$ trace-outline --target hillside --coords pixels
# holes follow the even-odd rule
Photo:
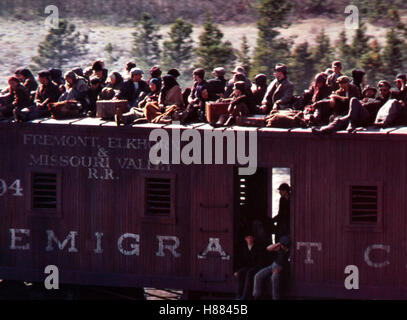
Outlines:
[[[109,70],[123,71],[124,63],[130,59],[137,59],[129,54],[132,44],[132,37],[133,27],[132,23],[120,23],[112,24],[95,21],[90,22],[82,19],[69,20],[75,23],[79,32],[89,35],[89,53],[79,61],[72,61],[71,66],[88,66],[91,61],[97,58],[105,58]],[[30,65],[32,56],[35,56],[38,45],[44,38],[48,31],[40,20],[30,21],[0,18],[0,86],[5,86],[7,79],[17,67]],[[313,43],[317,33],[323,28],[331,39],[331,42],[336,40],[339,32],[343,29],[343,20],[320,17],[319,18],[301,19],[295,20],[289,28],[281,30],[282,37],[292,37],[295,43],[306,41]],[[246,35],[252,50],[256,43],[257,31],[255,23],[246,23],[236,24],[229,23],[218,26],[223,32],[226,40],[230,40],[235,48],[239,48],[242,36]],[[368,24],[368,34],[376,37],[380,42],[384,42],[386,28]],[[114,55],[119,59],[113,64],[108,61],[104,47],[110,42],[114,46]],[[193,37],[196,42],[201,31],[199,26],[195,25]],[[168,25],[162,25],[161,32],[165,37],[169,30]],[[353,31],[349,30],[348,37],[352,35]]]

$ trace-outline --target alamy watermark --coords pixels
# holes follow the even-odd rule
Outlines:
[[[149,138],[150,142],[156,142],[151,148],[149,154],[149,159],[151,163],[155,165],[164,164],[183,164],[187,165],[194,164],[231,164],[239,166],[238,175],[251,175],[255,173],[257,169],[257,134],[256,130],[247,131],[237,130],[200,130],[188,128],[182,131],[179,129],[171,129],[171,139],[168,131],[164,129],[155,129],[150,132]],[[179,125],[179,122],[174,122],[175,125]],[[224,146],[226,141],[226,153]],[[248,134],[248,141],[246,138]],[[188,142],[183,144],[181,142]]]
[[[53,5],[49,5],[45,7],[45,9],[44,13],[49,15],[46,18],[44,23],[46,28],[54,29],[58,29],[59,27],[59,10],[57,6]]]
[[[353,5],[350,5],[346,6],[344,13],[349,14],[348,18],[347,16],[344,23],[345,29],[348,29],[355,30],[359,28],[359,11],[357,6]]]

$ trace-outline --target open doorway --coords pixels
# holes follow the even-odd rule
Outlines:
[[[284,184],[287,184],[291,189],[291,169],[286,167],[273,167],[271,170],[271,175],[270,180],[272,184],[271,192],[269,194],[269,198],[271,205],[271,211],[268,215],[272,218],[276,217],[279,211],[280,207],[280,199],[281,197],[279,187]],[[275,243],[276,237],[275,239],[275,234],[272,234],[271,237],[272,242]]]

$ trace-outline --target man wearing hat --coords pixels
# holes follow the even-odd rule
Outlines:
[[[266,93],[262,102],[262,107],[260,107],[259,112],[263,114],[267,114],[274,110],[283,110],[289,108],[291,102],[293,98],[294,86],[287,78],[287,67],[282,64],[277,64],[274,70],[274,75],[275,79],[271,82],[267,89]]]
[[[271,280],[272,290],[272,300],[280,300],[280,287],[281,271],[288,269],[288,263],[290,242],[289,235],[283,235],[277,243],[269,245],[267,248],[267,251],[272,252],[277,252],[277,256],[273,263],[269,266],[262,269],[256,273],[254,279],[253,296],[255,300],[257,300],[263,297],[266,290],[264,289],[267,280]]]
[[[142,69],[137,68],[133,68],[130,72],[131,79],[125,81],[122,86],[119,92],[116,94],[115,99],[123,100],[127,100],[129,104],[129,107],[133,107],[137,106],[138,102],[144,98],[150,91],[149,84],[141,78],[144,73]]]
[[[210,93],[209,100],[211,101],[215,101],[220,98],[223,98],[225,93],[225,89],[227,81],[224,77],[226,72],[224,68],[222,67],[218,67],[213,70],[213,75],[214,73],[215,77],[216,78],[208,80],[209,91]]]
[[[395,83],[398,90],[399,91],[394,92],[393,95],[397,100],[406,101],[407,95],[407,90],[406,86],[407,78],[405,74],[399,74],[396,76]]]
[[[276,241],[278,241],[281,236],[290,233],[290,194],[291,190],[290,186],[286,183],[282,183],[278,189],[280,194],[279,209],[278,214],[271,219],[273,224],[277,223],[277,226],[275,227]]]
[[[235,76],[226,83],[225,92],[225,97],[229,97],[232,93],[234,89],[234,83],[238,81],[244,81],[246,86],[246,90],[251,90],[252,84],[252,83],[248,77],[247,78],[246,72],[243,66],[236,66],[234,70],[231,73]],[[235,75],[241,75],[237,81]]]

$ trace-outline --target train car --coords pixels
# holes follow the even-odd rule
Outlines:
[[[149,124],[118,127],[112,122],[90,117],[66,120],[43,119],[25,123],[0,122],[0,279],[44,282],[46,266],[58,266],[60,282],[74,285],[126,287],[148,287],[182,289],[185,293],[204,292],[234,293],[236,284],[233,274],[237,258],[242,225],[255,220],[261,221],[275,214],[275,190],[279,169],[285,172],[292,187],[291,202],[291,238],[289,284],[287,296],[306,298],[344,298],[359,299],[406,298],[407,280],[406,205],[406,128],[369,129],[353,134],[341,132],[325,137],[314,136],[309,129],[283,129],[236,127],[214,129],[208,124],[198,123],[185,126]],[[151,161],[152,153],[163,161],[158,164]],[[354,280],[350,287],[346,283],[349,276]]]

